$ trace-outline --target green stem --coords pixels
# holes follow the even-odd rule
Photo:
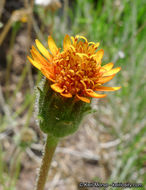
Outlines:
[[[52,158],[54,154],[58,141],[58,138],[55,137],[49,134],[48,134],[46,143],[44,153],[42,160],[42,163],[40,169],[38,178],[36,188],[36,190],[44,190],[45,185],[49,169],[51,164]]]

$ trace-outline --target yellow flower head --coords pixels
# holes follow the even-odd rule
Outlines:
[[[90,103],[90,97],[97,98],[104,98],[107,94],[99,94],[94,91],[112,91],[119,90],[121,87],[109,87],[101,86],[106,82],[110,81],[121,68],[119,67],[112,69],[114,64],[113,63],[109,63],[103,66],[101,65],[102,58],[104,54],[104,50],[103,49],[96,51],[100,43],[88,42],[86,38],[82,36],[71,37],[71,39],[69,35],[66,35],[63,42],[63,51],[60,51],[60,48],[57,47],[54,41],[50,35],[48,38],[48,44],[50,52],[36,39],[36,45],[40,53],[36,49],[33,45],[31,51],[32,58],[28,57],[29,61],[45,75],[48,80],[52,81],[51,88],[62,96],[68,98],[74,97],[79,100],[81,100],[85,102]]]

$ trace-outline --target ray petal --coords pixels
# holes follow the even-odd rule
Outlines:
[[[63,43],[63,49],[65,50],[69,48],[71,44],[70,36],[69,35],[65,35]]]
[[[104,50],[102,49],[98,51],[97,51],[95,55],[96,62],[99,63],[100,63],[102,59],[104,54]]]
[[[99,86],[94,90],[97,91],[115,91],[120,89],[122,87],[107,87],[103,86]]]
[[[37,69],[41,70],[41,64],[35,61],[28,56],[27,55],[28,60],[32,63],[33,67],[34,65]]]
[[[104,72],[105,70],[108,71],[112,69],[114,65],[113,63],[109,63],[101,67],[101,68]]]
[[[114,73],[113,75],[101,78],[97,81],[97,83],[101,83],[102,84],[107,82],[111,80],[115,75]]]
[[[40,52],[49,60],[51,59],[51,57],[48,51],[42,44],[38,39],[35,40],[36,44],[36,45]]]
[[[93,91],[94,90],[88,89],[87,88],[86,93],[87,95],[94,98],[102,98],[106,97],[106,94],[98,94]]]
[[[53,76],[53,74],[52,74],[45,69],[46,68],[41,68],[41,71],[46,78],[53,82],[55,82],[55,80]]]
[[[121,67],[116,67],[118,68],[115,68],[109,71],[105,72],[102,76],[108,76],[118,73],[121,69]]]
[[[34,46],[32,46],[31,53],[34,60],[39,62],[41,64],[46,65],[50,65],[50,63],[37,51]]]
[[[53,90],[59,93],[61,93],[65,90],[64,89],[60,87],[57,83],[53,84],[52,83],[51,87]]]
[[[61,95],[67,98],[71,98],[72,96],[72,94],[70,93],[61,93]]]
[[[88,98],[77,95],[76,96],[77,98],[82,101],[88,103],[90,103],[90,99],[88,99]]]
[[[57,54],[59,50],[54,41],[52,37],[50,35],[48,38],[48,44],[49,48],[53,55],[56,55]]]

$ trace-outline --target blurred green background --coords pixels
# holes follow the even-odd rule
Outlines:
[[[146,151],[145,147],[146,141],[146,102],[145,85],[146,77],[145,70],[146,66],[144,61],[146,60],[145,52],[146,48],[145,42],[146,30],[146,4],[144,0],[79,0],[71,1],[67,0],[61,1],[49,1],[47,6],[43,4],[41,0],[34,1],[23,0],[18,2],[11,0],[1,0],[0,7],[0,190],[23,190],[32,189],[35,181],[36,173],[36,169],[40,163],[42,146],[44,139],[36,124],[34,111],[35,97],[34,88],[42,78],[41,74],[34,68],[31,65],[25,57],[29,54],[29,50],[35,39],[39,39],[47,48],[47,37],[51,34],[59,47],[62,47],[62,42],[65,34],[74,35],[78,34],[87,37],[89,41],[100,42],[100,48],[104,48],[104,53],[103,63],[114,62],[116,67],[121,65],[122,69],[109,85],[123,86],[121,90],[117,92],[109,92],[107,98],[103,100],[92,100],[93,109],[97,109],[96,113],[89,115],[83,122],[80,130],[74,135],[63,140],[58,149],[55,156],[51,174],[49,176],[48,185],[48,189],[71,190],[78,189],[78,181],[94,181],[111,183],[114,182],[120,182],[143,183],[143,187],[138,189],[145,189],[146,178],[145,174],[146,160]]]

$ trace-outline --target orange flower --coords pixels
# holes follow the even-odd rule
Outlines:
[[[112,69],[114,65],[113,63],[109,63],[103,66],[102,67],[101,61],[104,54],[104,50],[102,49],[96,52],[96,51],[100,43],[88,42],[86,38],[82,36],[70,37],[67,34],[64,39],[63,46],[63,51],[60,51],[60,48],[57,47],[54,41],[50,35],[48,38],[48,44],[50,52],[36,39],[36,45],[40,53],[36,49],[33,45],[31,51],[32,58],[28,57],[29,61],[45,75],[48,80],[52,81],[51,88],[55,91],[59,93],[64,97],[68,98],[77,97],[75,98],[85,102],[90,103],[90,97],[97,98],[104,98],[107,94],[98,94],[94,91],[112,91],[119,90],[121,87],[109,87],[101,86],[106,82],[110,81],[121,68],[119,67]]]

